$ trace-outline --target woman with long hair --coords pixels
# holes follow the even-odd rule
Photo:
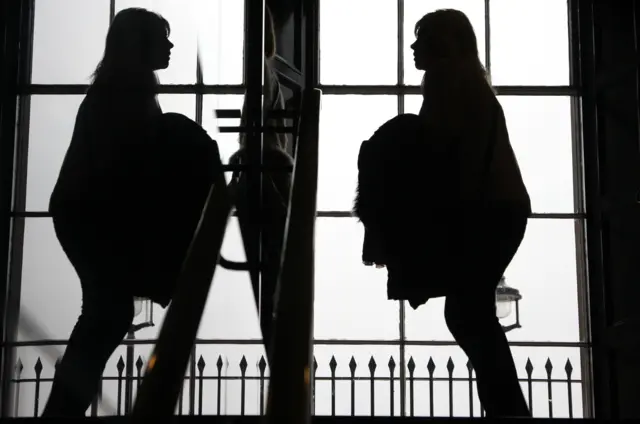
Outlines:
[[[388,273],[388,298],[406,301],[416,309],[431,298],[445,296],[445,320],[451,333],[470,360],[475,370],[479,397],[488,417],[525,417],[531,414],[519,384],[518,377],[507,339],[496,315],[496,287],[523,239],[531,209],[530,199],[511,145],[503,111],[493,91],[479,57],[474,29],[465,14],[457,10],[445,9],[426,14],[415,26],[416,41],[412,45],[416,67],[424,72],[422,87],[423,103],[418,116],[405,115],[389,121],[367,142],[363,143],[359,156],[359,184],[355,210],[367,230],[363,255],[365,263],[386,266]]]
[[[170,302],[178,274],[201,213],[209,187],[221,166],[217,145],[200,126],[182,115],[163,113],[157,100],[158,82],[155,71],[168,67],[173,44],[169,41],[169,24],[162,16],[144,9],[124,9],[115,16],[107,34],[104,55],[93,76],[93,81],[78,111],[72,138],[51,197],[49,208],[60,244],[79,276],[82,292],[82,309],[56,373],[44,416],[83,416],[98,392],[102,374],[107,361],[130,328],[134,317],[134,297],[146,297],[165,307]]]
[[[455,220],[448,226],[449,238],[454,244],[449,252],[449,286],[446,290],[445,319],[448,327],[457,342],[467,355],[475,369],[479,396],[488,417],[529,416],[530,412],[524,398],[506,336],[496,316],[495,293],[498,283],[523,239],[531,209],[530,199],[509,139],[504,113],[493,91],[479,57],[475,33],[467,16],[458,10],[442,9],[425,15],[415,26],[416,41],[412,45],[416,68],[425,72],[423,82],[423,103],[420,114],[435,152],[445,152],[447,168],[442,173],[448,192],[439,199],[443,219]]]

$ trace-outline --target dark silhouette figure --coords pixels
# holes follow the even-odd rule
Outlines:
[[[425,71],[422,88],[424,101],[419,115],[402,115],[387,122],[361,148],[358,161],[360,181],[354,209],[366,228],[363,256],[364,263],[387,267],[388,275],[388,295],[389,299],[406,300],[416,309],[430,298],[446,296],[445,319],[450,332],[469,358],[476,372],[479,396],[488,417],[527,417],[530,412],[523,395],[507,339],[496,316],[495,293],[498,283],[521,243],[531,210],[530,200],[511,146],[503,111],[487,79],[485,70],[479,61],[475,34],[467,17],[462,12],[448,9],[427,14],[416,25],[416,42],[412,45],[416,67]]]
[[[83,416],[98,392],[101,377],[107,361],[130,328],[134,313],[134,297],[146,297],[165,307],[170,301],[182,263],[196,227],[215,173],[222,171],[217,145],[200,126],[182,115],[162,113],[157,100],[157,78],[154,71],[168,67],[172,45],[169,39],[169,24],[161,16],[143,9],[125,9],[115,16],[107,35],[104,57],[94,73],[93,82],[79,109],[71,142],[50,200],[50,208],[56,233],[61,245],[79,277],[82,290],[82,310],[57,371],[43,416]]]
[[[263,202],[260,224],[262,231],[262,268],[261,287],[257,281],[252,281],[255,300],[260,309],[260,321],[263,338],[268,350],[271,337],[272,324],[274,309],[274,297],[280,266],[285,226],[287,216],[291,182],[291,173],[286,170],[293,166],[293,158],[287,153],[288,145],[287,134],[268,131],[263,135],[263,164],[273,169],[263,173],[262,194]],[[282,117],[274,116],[273,111],[283,111],[285,107],[284,97],[277,76],[270,63],[276,53],[276,39],[273,22],[269,8],[266,8],[265,19],[265,67],[264,72],[265,96],[263,114],[263,126],[281,128],[285,126],[285,121]],[[247,258],[253,258],[258,247],[249,233],[251,226],[249,209],[252,203],[247,194],[248,182],[245,174],[237,171],[233,177],[232,185],[236,194],[236,206],[241,232],[245,241]],[[240,148],[230,159],[230,164],[242,164],[247,162],[246,134],[240,134]],[[243,126],[247,109],[243,106]]]

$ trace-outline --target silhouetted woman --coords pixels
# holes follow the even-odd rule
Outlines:
[[[264,133],[263,142],[263,164],[277,169],[263,173],[263,207],[261,213],[263,269],[261,287],[254,281],[252,282],[256,304],[260,306],[260,322],[264,340],[268,349],[271,336],[271,327],[274,304],[274,296],[280,264],[284,230],[287,214],[292,172],[285,170],[293,166],[293,160],[287,152],[288,144],[287,134],[272,132]],[[274,116],[273,111],[283,111],[285,107],[284,98],[277,75],[270,64],[276,53],[276,39],[273,20],[269,8],[265,9],[265,63],[264,76],[265,94],[263,116],[264,125],[272,127],[285,127],[285,120],[280,116]],[[245,174],[239,172],[234,174],[233,183],[236,189],[236,204],[241,231],[245,240],[249,240],[247,256],[253,259],[257,247],[251,242],[250,225],[249,221],[251,200],[247,196],[247,180]],[[247,161],[246,134],[240,134],[240,148],[230,159],[230,164],[241,164]],[[244,123],[246,116],[246,107],[243,107],[242,122]]]
[[[94,74],[92,84],[78,111],[73,136],[50,200],[50,208],[57,237],[79,277],[82,290],[82,312],[72,332],[64,355],[57,369],[50,397],[44,411],[44,416],[83,416],[95,397],[106,363],[131,326],[134,314],[134,297],[147,297],[163,306],[170,302],[177,277],[215,172],[221,171],[217,145],[198,124],[179,114],[163,114],[157,100],[157,78],[154,71],[168,67],[172,45],[169,39],[169,24],[163,17],[143,9],[134,8],[121,11],[115,16],[107,35],[104,56]]]
[[[362,260],[386,266],[388,271],[388,298],[407,301],[416,309],[430,298],[446,296],[445,319],[450,332],[469,358],[476,372],[479,396],[488,417],[529,416],[530,412],[524,398],[506,336],[496,316],[495,306],[497,285],[516,252],[523,238],[531,210],[530,199],[509,139],[504,113],[491,87],[479,58],[475,33],[467,17],[460,10],[437,10],[424,16],[415,27],[416,40],[412,45],[416,68],[425,71],[422,87],[423,101],[419,116],[402,115],[386,123],[372,139],[362,145],[359,158],[360,175],[356,212],[368,231]]]

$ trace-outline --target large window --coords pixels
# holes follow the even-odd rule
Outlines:
[[[495,0],[379,0],[374,3],[366,0],[320,0],[320,80],[324,93],[321,116],[319,206],[315,330],[319,371],[324,365],[326,374],[333,354],[338,362],[336,375],[349,379],[351,372],[348,361],[333,344],[335,339],[355,339],[351,349],[364,350],[366,359],[353,355],[357,363],[356,376],[370,377],[369,362],[372,356],[376,363],[375,414],[390,415],[389,398],[394,398],[394,414],[399,414],[405,401],[405,413],[419,415],[468,415],[472,409],[478,415],[478,400],[470,410],[467,359],[455,345],[443,319],[444,299],[433,299],[417,310],[386,301],[386,272],[359,265],[363,229],[350,214],[357,178],[356,159],[361,142],[386,120],[401,112],[418,112],[421,102],[419,87],[423,75],[414,68],[410,46],[415,39],[414,25],[424,14],[442,8],[458,8],[468,16],[476,32],[481,62],[486,66],[506,116],[511,141],[532,199],[533,213],[521,248],[505,273],[507,284],[520,290],[520,329],[508,333],[525,394],[532,404],[535,417],[582,415],[582,385],[572,385],[571,395],[560,382],[571,369],[573,379],[580,380],[582,344],[580,297],[585,283],[579,264],[582,215],[577,143],[578,135],[573,133],[575,88],[570,85],[568,7],[566,0],[523,1]],[[394,357],[396,377],[404,367],[408,381],[404,394],[398,385],[393,396],[389,394],[390,357]],[[349,383],[336,387],[336,411],[349,413]],[[370,414],[370,394],[355,398],[356,414]],[[552,394],[544,384],[526,382],[529,377],[545,383],[549,377],[554,379]],[[325,413],[326,399],[316,404],[318,413]],[[450,408],[449,379],[460,379],[452,384],[453,395]],[[358,21],[357,29],[348,22]]]
[[[567,0],[320,0],[320,83],[325,95],[322,99],[318,207],[316,238],[315,355],[317,363],[314,404],[317,415],[481,415],[464,353],[456,347],[444,323],[442,299],[432,300],[416,311],[403,304],[386,300],[386,272],[362,266],[360,259],[363,228],[350,214],[357,178],[356,161],[360,143],[385,121],[398,113],[418,111],[421,74],[413,68],[410,49],[415,22],[426,13],[442,7],[456,8],[467,13],[476,31],[481,59],[489,71],[505,112],[510,136],[532,199],[534,212],[521,248],[506,273],[507,283],[521,291],[520,318],[523,328],[508,333],[526,396],[532,401],[534,416],[579,417],[583,415],[582,357],[586,350],[579,301],[585,282],[579,265],[582,215],[577,136],[573,131],[575,89],[570,85]],[[171,39],[175,46],[170,67],[158,74],[165,91],[158,97],[164,110],[182,113],[200,123],[218,143],[225,162],[237,148],[237,136],[218,132],[219,125],[234,125],[216,119],[214,109],[240,109],[243,97],[242,76],[244,9],[241,0],[35,0],[32,84],[20,101],[28,107],[28,122],[19,128],[25,149],[18,162],[18,198],[24,199],[15,212],[25,223],[20,243],[22,276],[11,283],[20,289],[19,329],[14,380],[16,415],[33,415],[47,400],[55,363],[80,312],[81,298],[79,280],[60,247],[46,212],[50,195],[72,134],[75,116],[92,73],[101,57],[110,18],[122,8],[140,6],[159,12],[171,23]],[[260,414],[266,378],[258,319],[247,273],[217,270],[178,412],[201,411],[205,414]],[[125,413],[124,381],[137,376],[152,347],[165,311],[156,306],[153,310],[156,326],[142,330],[118,349],[107,366],[98,414]],[[232,218],[223,247],[225,258],[239,261],[245,259],[237,221]],[[196,90],[198,59],[205,90]]]

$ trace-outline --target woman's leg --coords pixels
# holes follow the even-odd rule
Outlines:
[[[107,362],[128,331],[133,320],[133,297],[126,293],[118,293],[108,290],[95,290],[83,289],[83,304],[81,314],[70,336],[66,350],[57,368],[50,396],[43,412],[43,417],[65,417],[84,416],[98,392],[103,372]]]
[[[488,417],[529,417],[530,413],[518,380],[518,376],[507,338],[496,316],[495,291],[501,277],[517,251],[524,235],[527,221],[527,214],[507,211],[487,216],[483,221],[485,225],[478,232],[475,246],[468,244],[469,249],[462,256],[461,260],[465,262],[465,271],[457,285],[460,289],[453,294],[447,296],[445,306],[445,320],[450,331],[471,362],[476,372],[478,394]]]
[[[448,327],[457,342],[468,357],[476,372],[478,394],[488,417],[528,417],[530,413],[519,383],[517,372],[506,336],[496,316],[495,307],[495,291],[491,290],[478,291],[473,290],[453,296],[447,296],[445,307],[445,319]]]

